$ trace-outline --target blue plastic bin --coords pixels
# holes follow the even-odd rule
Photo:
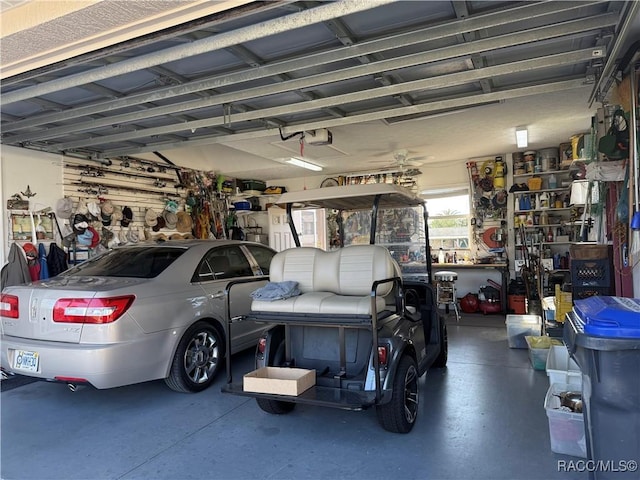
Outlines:
[[[570,353],[582,371],[582,389],[583,411],[587,443],[587,455],[590,460],[601,461],[600,465],[606,465],[591,472],[591,477],[597,479],[638,479],[638,471],[630,471],[625,468],[631,461],[640,462],[640,299],[599,296],[576,300],[572,313],[567,314],[568,320],[564,325],[563,336]]]

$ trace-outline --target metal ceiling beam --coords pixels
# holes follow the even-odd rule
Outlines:
[[[358,43],[356,38],[342,19],[333,19],[322,23],[335,35],[335,37],[345,46],[350,46]],[[391,74],[385,73],[375,76],[375,80],[385,87],[395,83],[402,83],[404,80],[396,73]],[[384,59],[379,53],[373,53],[368,55],[355,57],[356,60],[363,64],[367,64]],[[398,103],[406,106],[414,104],[412,100],[408,95],[401,94],[395,97]]]
[[[590,48],[568,53],[556,54],[479,69],[460,72],[383,87],[334,96],[306,102],[271,107],[247,113],[234,115],[230,118],[220,117],[140,130],[84,140],[65,142],[52,145],[52,149],[57,151],[129,140],[139,138],[210,127],[224,124],[228,122],[235,123],[261,119],[280,115],[307,112],[331,106],[357,102],[415,91],[435,89],[464,84],[482,79],[562,65],[569,65],[592,60],[594,56],[594,49]]]
[[[492,102],[548,93],[567,91],[585,86],[584,78],[580,78],[529,86],[495,91],[490,93],[440,100],[412,106],[395,108],[367,113],[357,114],[340,119],[336,118],[318,122],[293,125],[282,129],[282,135],[288,135],[300,131],[310,130],[318,128],[327,128],[403,116],[476,105],[488,102]],[[119,148],[105,151],[97,155],[101,158],[108,158],[126,155],[133,155],[158,150],[165,150],[239,141],[270,136],[279,136],[279,130],[258,130],[227,135],[195,139],[177,143],[160,143],[150,144],[142,148],[128,149]]]
[[[47,83],[10,92],[0,97],[0,105],[6,105],[30,98],[47,94],[143,69],[188,57],[222,49],[229,46],[246,42],[322,22],[326,20],[371,9],[397,1],[395,0],[344,0],[324,4],[318,7],[224,33],[188,44],[171,47],[161,51],[139,56],[128,60],[93,70],[67,76]]]
[[[470,14],[467,3],[466,1],[453,1],[452,5],[458,18],[467,18]],[[479,68],[487,66],[486,58],[483,56],[475,54],[470,57],[469,61],[470,68]],[[478,30],[464,33],[457,36],[461,43],[471,42],[481,38]],[[480,84],[484,93],[491,92],[492,86],[490,79],[482,79]]]
[[[70,133],[102,127],[116,123],[121,124],[135,121],[152,116],[166,115],[195,109],[211,107],[258,97],[276,94],[372,74],[379,72],[409,67],[506,47],[568,35],[573,35],[614,24],[617,20],[617,15],[609,13],[586,19],[573,20],[552,26],[540,27],[521,32],[507,34],[454,46],[441,48],[373,63],[346,68],[338,71],[309,76],[272,85],[251,88],[236,92],[221,94],[204,99],[193,100],[165,106],[150,108],[142,111],[116,115],[102,119],[82,122],[78,125],[70,125],[45,129],[39,132],[31,132],[11,136],[5,134],[11,131],[17,122],[4,126],[5,133],[3,142],[11,144],[48,138],[52,139]]]
[[[621,54],[625,54],[621,50],[627,37],[632,29],[633,23],[640,14],[640,1],[635,0],[626,2],[626,11],[624,20],[619,30],[616,34],[614,45],[610,48],[611,52],[597,80],[589,97],[588,104],[590,108],[596,99],[600,101],[606,94],[611,84],[616,73],[616,67]]]
[[[412,45],[444,37],[452,36],[473,30],[482,29],[578,9],[599,2],[547,2],[549,3],[523,4],[511,9],[486,14],[389,36],[384,38],[366,41],[347,47],[307,55],[303,57],[271,63],[261,67],[213,76],[176,87],[169,87],[157,89],[151,92],[130,95],[126,98],[79,107],[59,113],[42,115],[2,127],[14,130],[66,120],[107,110],[115,110],[137,104],[162,100],[195,92],[263,78],[286,72],[340,61],[373,53],[392,49],[402,46]],[[610,13],[615,25],[618,17]],[[610,24],[608,19],[602,18],[603,23]],[[537,41],[536,37],[528,41]]]
[[[240,45],[236,45],[226,49],[239,58],[250,66],[256,68],[265,64],[266,62],[244,46]],[[305,100],[312,100],[320,97],[313,92],[303,92],[294,88],[293,92]],[[288,74],[282,74],[274,75],[272,78],[281,83],[290,80],[292,77]],[[327,113],[334,116],[339,117],[345,116],[344,112],[335,107],[331,109],[327,109]]]

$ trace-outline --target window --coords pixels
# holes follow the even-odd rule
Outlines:
[[[218,247],[211,250],[206,254],[197,271],[197,275],[194,281],[204,281],[216,279],[216,280],[247,276],[252,276],[253,272],[250,265],[241,249],[237,246],[228,246],[224,247]]]
[[[432,192],[423,192],[427,200],[427,208],[429,216],[429,236],[432,253],[442,248],[446,250],[468,250],[470,246],[470,200],[468,190],[457,189],[448,191]]]
[[[154,278],[162,272],[187,250],[183,248],[158,246],[148,248],[147,247],[124,247],[109,251],[62,274],[63,275],[129,277],[140,278]]]
[[[246,247],[250,252],[253,256],[255,260],[258,264],[261,270],[263,275],[268,275],[271,260],[275,253],[274,251],[269,248],[256,245],[247,244]]]

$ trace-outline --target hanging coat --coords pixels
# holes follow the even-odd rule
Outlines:
[[[47,259],[46,250],[44,244],[40,243],[38,247],[38,256],[40,265],[39,280],[49,279],[49,275]]]
[[[66,252],[55,243],[51,242],[49,249],[49,253],[47,257],[48,270],[50,278],[58,275],[68,269],[67,256]]]
[[[21,248],[17,243],[13,243],[11,246],[8,257],[8,263],[4,265],[0,273],[1,287],[5,287],[25,284],[31,282],[31,278],[26,258]]]

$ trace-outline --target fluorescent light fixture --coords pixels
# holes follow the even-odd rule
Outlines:
[[[526,127],[517,127],[516,130],[516,143],[518,148],[526,148],[528,145],[528,132]]]
[[[286,160],[286,164],[287,163],[300,167],[314,171],[322,171],[323,169],[322,167],[304,160],[294,157],[289,158],[291,159]]]

